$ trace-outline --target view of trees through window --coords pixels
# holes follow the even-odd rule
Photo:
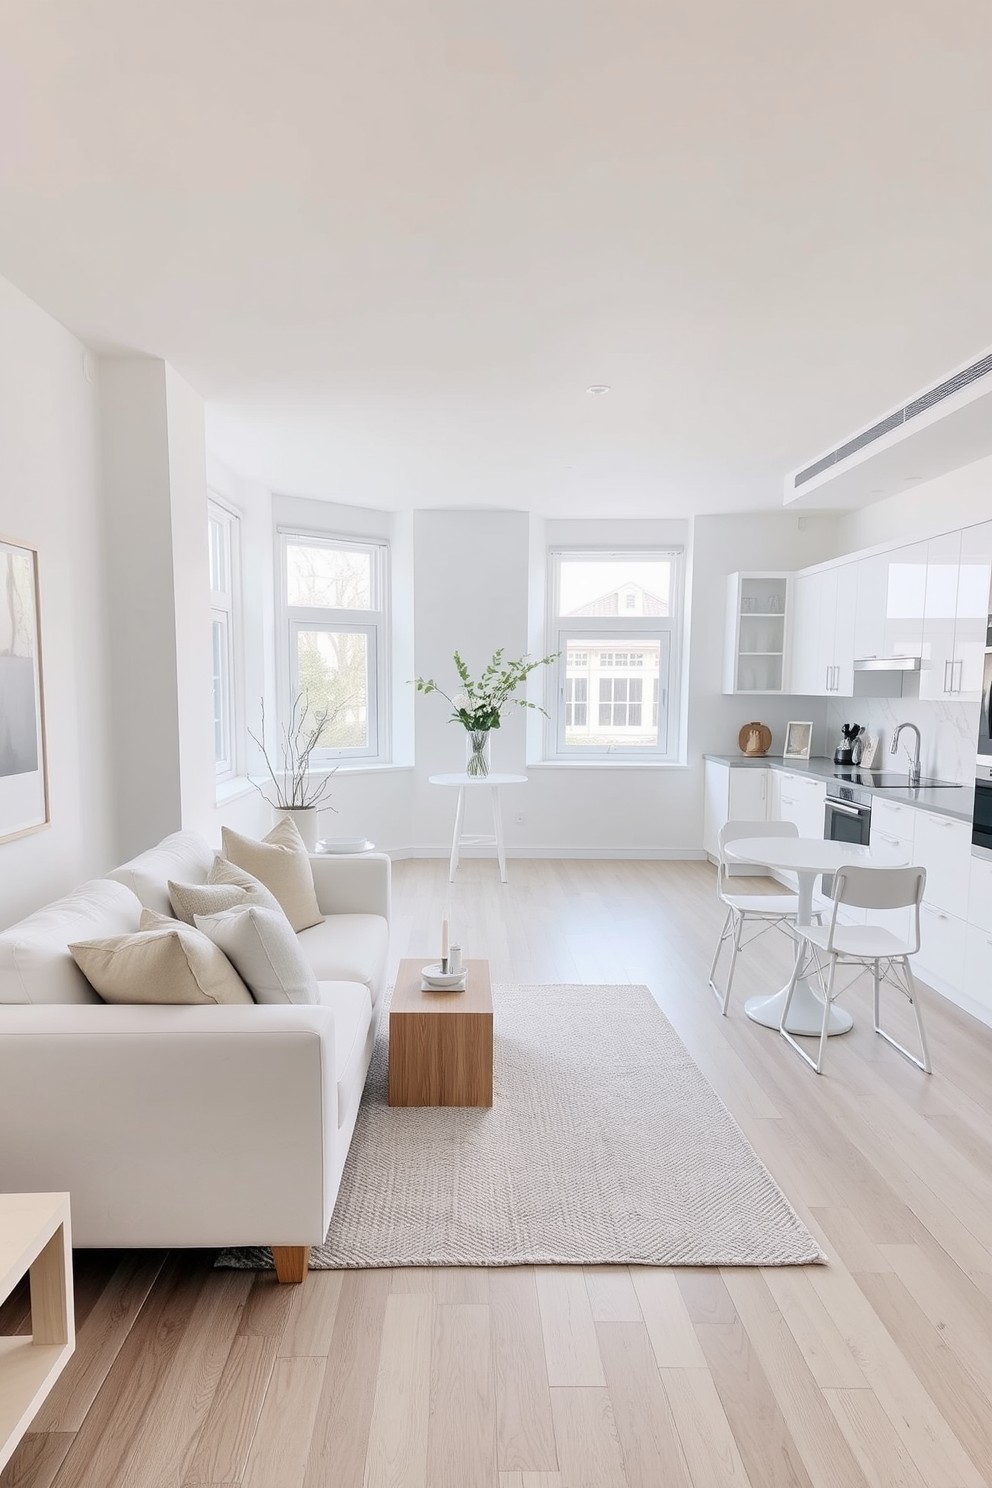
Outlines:
[[[296,686],[306,693],[312,710],[328,712],[319,747],[333,750],[370,749],[370,700],[372,680],[374,628],[366,623],[376,602],[372,552],[315,541],[291,540],[286,543],[287,600],[295,644]]]

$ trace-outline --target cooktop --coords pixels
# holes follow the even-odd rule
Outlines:
[[[901,789],[916,788],[910,786],[908,774],[896,772],[882,772],[861,769],[856,768],[838,768],[833,771],[834,778],[844,782],[879,789]],[[920,788],[962,788],[958,783],[923,777],[918,784]]]

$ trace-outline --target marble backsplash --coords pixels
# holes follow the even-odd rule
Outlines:
[[[825,752],[829,758],[841,740],[841,723],[861,723],[869,733],[881,735],[881,749],[876,768],[900,770],[909,767],[903,745],[913,746],[912,734],[902,735],[897,757],[888,752],[897,725],[901,722],[915,723],[921,734],[921,765],[923,775],[965,785],[973,784],[978,727],[979,703],[924,701],[916,697],[878,698],[861,697],[827,702]]]

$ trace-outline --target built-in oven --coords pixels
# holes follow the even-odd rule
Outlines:
[[[986,647],[984,661],[984,671],[977,743],[977,753],[979,764],[983,763],[992,765],[992,647]],[[992,617],[990,617],[990,631],[992,631]]]
[[[867,846],[870,840],[871,802],[871,793],[850,785],[828,782],[826,790],[824,824],[824,839]],[[832,898],[833,875],[824,875],[821,884],[823,894]]]
[[[992,860],[992,759],[987,763],[979,762],[976,772],[972,843],[973,854]]]

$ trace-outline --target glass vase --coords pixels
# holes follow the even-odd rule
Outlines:
[[[484,777],[490,773],[490,730],[466,730],[466,774],[472,777]]]

